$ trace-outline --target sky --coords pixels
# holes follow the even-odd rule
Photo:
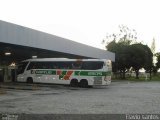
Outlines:
[[[159,4],[160,6],[160,0],[0,0],[0,20],[6,21],[27,27],[45,32],[65,38],[78,42],[102,49],[104,49],[104,45],[102,44],[102,40],[106,38],[107,33],[111,34],[118,30],[118,25],[123,25],[127,26],[131,29],[135,29],[137,32],[138,41],[140,42],[143,41],[143,44],[151,45],[153,38],[155,39],[156,47],[156,51],[160,53],[160,45],[158,45],[160,40],[160,15],[159,13],[160,9]]]

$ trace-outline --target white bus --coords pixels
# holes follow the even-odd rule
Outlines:
[[[30,59],[23,61],[18,65],[17,76],[17,81],[20,82],[24,82],[31,83],[35,82],[40,83],[46,83],[65,84],[69,84],[73,87],[79,86],[82,87],[86,87],[89,85],[93,86],[96,85],[109,85],[111,82],[111,73],[112,69],[111,66],[111,62],[110,60],[100,59],[77,59],[57,58],[42,58],[40,59]]]

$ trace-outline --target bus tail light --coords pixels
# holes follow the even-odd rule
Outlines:
[[[105,76],[104,81],[111,81],[111,76]]]

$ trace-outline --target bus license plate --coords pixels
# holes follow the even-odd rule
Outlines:
[[[102,77],[94,77],[94,82],[95,86],[97,83],[98,85],[102,84]]]

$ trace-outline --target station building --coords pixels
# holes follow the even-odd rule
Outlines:
[[[33,58],[71,58],[78,59],[89,58],[108,59],[112,61],[116,60],[115,59],[115,54],[111,52],[104,50],[96,48],[83,44],[76,42],[60,37],[46,33],[28,28],[18,25],[10,23],[4,21],[0,21],[0,82],[8,82],[15,81],[16,78],[15,65],[16,64],[21,61],[26,59]]]

